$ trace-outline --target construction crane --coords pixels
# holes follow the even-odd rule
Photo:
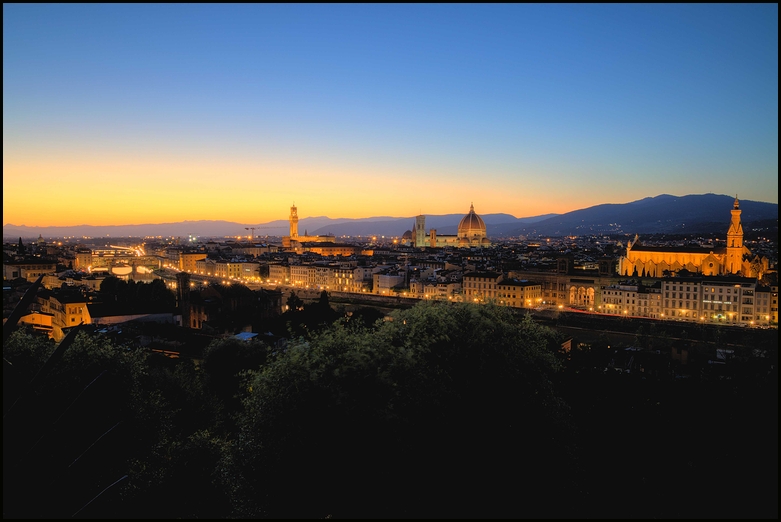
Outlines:
[[[251,242],[254,238],[254,230],[257,228],[255,227],[245,227],[245,230],[250,230],[252,231],[250,236],[250,240]]]

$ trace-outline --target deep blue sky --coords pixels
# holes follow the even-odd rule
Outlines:
[[[602,203],[621,203],[665,193],[679,195],[712,192],[778,203],[778,4],[604,5],[472,5],[466,4],[390,5],[67,5],[3,4],[4,224],[117,224],[192,219],[226,219],[253,223],[285,217],[293,200],[302,216],[358,217],[466,212],[472,200],[478,213],[505,212],[521,217],[574,210]],[[66,201],[77,193],[78,183],[93,184],[93,204],[75,216]],[[15,204],[29,189],[30,178],[48,213]]]

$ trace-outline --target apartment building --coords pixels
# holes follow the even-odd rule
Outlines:
[[[769,323],[778,324],[778,286],[762,286],[756,288],[755,295],[755,321],[759,324],[765,324]]]
[[[503,273],[487,271],[483,272],[477,271],[472,271],[464,274],[462,282],[463,292],[465,301],[479,302],[498,298],[498,284],[504,278]]]
[[[268,264],[269,274],[268,279],[272,282],[283,284],[290,282],[291,274],[291,266],[286,264]]]
[[[39,276],[49,274],[55,274],[57,266],[56,262],[38,259],[27,259],[22,261],[17,261],[7,262],[3,264],[3,280],[9,280],[19,278],[23,278],[30,282],[34,282]]]
[[[530,308],[541,305],[542,299],[542,287],[540,283],[512,278],[507,278],[497,283],[497,293],[496,302],[501,305],[516,308]]]
[[[179,270],[191,273],[195,272],[197,268],[196,264],[198,260],[206,259],[207,255],[206,252],[187,252],[179,251],[177,263]]]
[[[662,280],[663,296],[663,317],[670,319],[753,325],[770,323],[770,306],[772,297],[768,296],[766,306],[763,292],[762,304],[756,308],[757,279],[735,276],[683,277],[670,278]]]
[[[448,300],[460,298],[462,286],[460,282],[444,281],[410,281],[410,296],[418,298],[444,300]]]
[[[59,341],[65,336],[65,329],[77,326],[82,323],[87,324],[91,324],[91,318],[87,306],[88,299],[79,292],[42,291],[38,295],[36,299],[42,313],[52,315],[51,324],[52,329],[50,335],[54,340]]]

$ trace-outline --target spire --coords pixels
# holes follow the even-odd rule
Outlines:
[[[734,209],[739,209],[739,202],[737,194],[736,193],[736,197],[734,203]]]
[[[470,203],[470,213],[474,213],[474,208],[473,203]]]

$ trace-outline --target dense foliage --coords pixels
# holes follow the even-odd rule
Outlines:
[[[308,339],[301,338],[290,343],[285,353],[260,370],[246,375],[248,393],[236,449],[247,500],[244,515],[311,517],[336,516],[539,516],[544,503],[568,480],[555,477],[565,467],[571,467],[567,453],[568,433],[565,407],[555,395],[549,379],[558,364],[550,345],[557,346],[552,332],[529,321],[516,322],[506,310],[493,307],[425,305],[397,313],[374,329],[338,324]]]
[[[147,313],[170,312],[175,308],[175,296],[165,285],[164,281],[160,279],[155,279],[148,283],[138,282],[132,280],[126,281],[114,276],[109,276],[104,279],[100,286],[99,301],[108,306],[112,306],[127,313],[142,311]]]
[[[291,336],[273,345],[229,337],[213,341],[197,365],[188,360],[171,360],[131,344],[118,345],[97,334],[80,333],[55,365],[44,364],[55,350],[55,343],[21,329],[4,344],[4,517],[209,518],[367,518],[624,517],[777,516],[777,372],[742,365],[730,379],[656,380],[606,369],[616,357],[606,339],[563,353],[560,333],[499,307],[426,303],[385,317],[365,310],[339,319],[324,296],[317,303],[296,307],[284,316]],[[648,332],[638,332],[638,342],[648,342]]]

